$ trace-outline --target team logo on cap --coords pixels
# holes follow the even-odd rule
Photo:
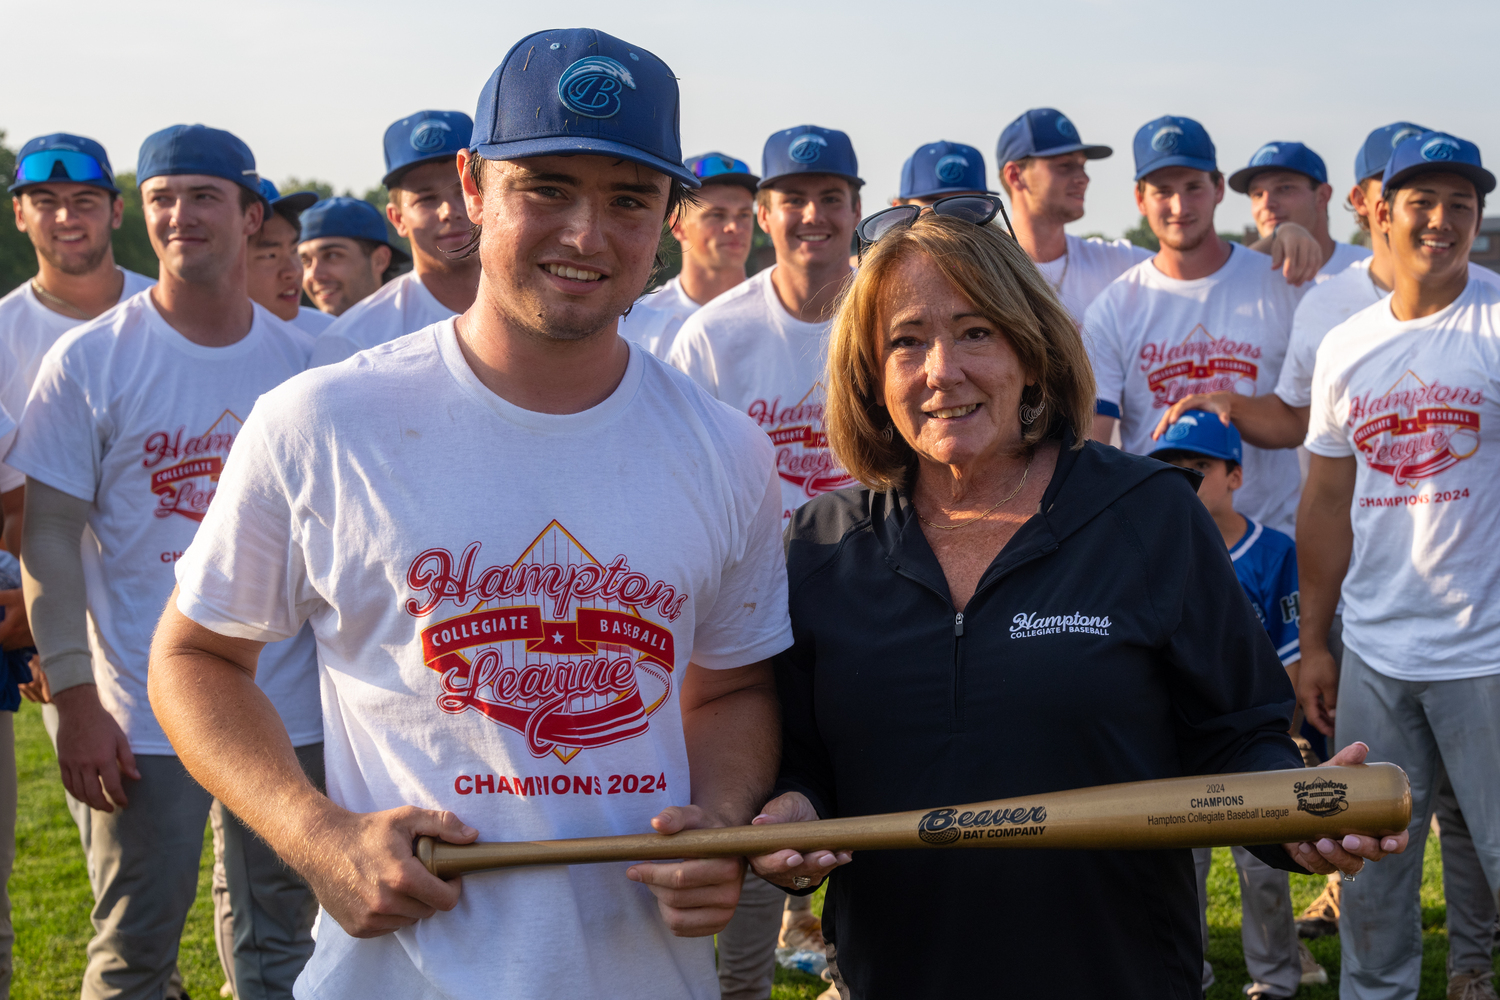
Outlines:
[[[1455,140],[1445,137],[1436,137],[1421,145],[1420,154],[1425,161],[1450,161],[1459,159],[1461,154],[1461,147]]]
[[[1279,152],[1279,147],[1275,144],[1268,144],[1261,147],[1252,157],[1250,161],[1250,166],[1257,166],[1271,163]]]
[[[559,98],[563,105],[578,114],[588,117],[602,119],[612,117],[620,111],[623,88],[637,89],[631,72],[618,61],[604,56],[592,56],[576,61],[563,72],[558,83]]]
[[[1078,136],[1076,128],[1066,116],[1059,114],[1055,120],[1054,127],[1058,134],[1065,138],[1077,140]]]
[[[1198,422],[1195,417],[1185,414],[1179,418],[1168,430],[1164,436],[1166,440],[1175,441],[1188,437],[1191,428],[1196,427]]]
[[[824,138],[815,134],[804,134],[792,142],[788,150],[789,157],[798,163],[812,163],[817,161],[828,144]]]
[[[428,153],[442,150],[447,143],[446,133],[451,133],[451,126],[439,119],[427,119],[419,123],[412,131],[409,140],[411,146],[419,152]]]
[[[1394,148],[1406,139],[1415,137],[1421,134],[1421,130],[1413,128],[1407,127],[1398,130],[1391,137],[1391,147]]]
[[[939,159],[935,166],[935,172],[938,178],[945,183],[950,184],[957,183],[963,179],[970,165],[966,158],[957,154],[950,154]]]
[[[1183,129],[1174,125],[1167,125],[1157,130],[1150,142],[1151,148],[1157,152],[1170,153],[1177,149],[1184,134]]]

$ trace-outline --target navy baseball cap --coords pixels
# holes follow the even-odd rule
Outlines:
[[[385,218],[374,205],[361,199],[342,196],[319,200],[300,216],[301,230],[300,243],[322,238],[335,237],[356,239],[379,243],[390,248],[395,261],[405,261],[410,259],[409,255],[390,242]]]
[[[424,110],[405,117],[389,126],[384,137],[384,152],[386,171],[381,183],[389,189],[408,170],[423,163],[454,158],[459,151],[467,148],[473,129],[472,120],[464,112]]]
[[[902,170],[899,198],[906,199],[931,197],[936,195],[964,192],[979,192],[996,193],[987,189],[985,167],[981,152],[971,146],[944,141],[924,145],[905,161]]]
[[[1176,166],[1181,166],[1210,172],[1217,171],[1215,147],[1204,128],[1197,122],[1189,118],[1177,116],[1162,116],[1141,127],[1134,137],[1135,181],[1140,180],[1155,170]]]
[[[1243,194],[1248,192],[1249,181],[1257,174],[1270,171],[1291,171],[1305,175],[1320,184],[1327,183],[1327,172],[1324,162],[1320,156],[1300,142],[1278,142],[1266,143],[1253,154],[1247,166],[1233,173],[1228,179],[1228,186],[1233,190]]]
[[[1420,135],[1405,139],[1394,149],[1385,171],[1382,190],[1383,197],[1392,185],[1412,176],[1424,173],[1454,173],[1469,179],[1480,194],[1487,194],[1496,188],[1496,177],[1483,167],[1479,149],[1474,143],[1440,132],[1425,132]]]
[[[197,124],[193,125],[175,125],[152,134],[142,143],[137,162],[137,184],[158,176],[183,175],[207,175],[231,181],[253,192],[265,202],[253,154],[243,141],[229,132]]]
[[[119,194],[104,146],[92,139],[64,133],[55,133],[29,140],[17,154],[15,179],[8,189],[14,193],[32,184],[63,181],[88,185]]]
[[[746,162],[719,152],[711,152],[688,158],[683,163],[699,181],[701,185],[722,184],[743,186],[752,192],[756,191],[760,178],[753,173]]]
[[[651,52],[595,29],[577,28],[542,31],[522,39],[509,51],[481,90],[469,148],[485,159],[505,160],[552,155],[600,155],[620,158],[665,173],[694,189],[701,181],[682,162],[679,129],[680,106],[677,79],[669,67]]]
[[[265,178],[261,178],[259,185],[261,195],[273,211],[279,212],[295,221],[300,213],[315,203],[319,197],[315,191],[301,191],[282,196],[274,183]]]
[[[1166,452],[1189,452],[1238,463],[1243,462],[1241,435],[1233,424],[1224,424],[1217,414],[1202,410],[1189,410],[1182,414],[1167,430],[1157,446],[1150,454],[1156,456]]]
[[[1037,108],[1026,111],[1003,130],[997,144],[997,165],[1002,169],[1006,163],[1030,157],[1047,157],[1082,151],[1089,160],[1109,157],[1114,152],[1110,146],[1083,144],[1075,125],[1061,112],[1051,108]]]
[[[1394,148],[1406,139],[1420,135],[1431,130],[1422,126],[1402,121],[1379,128],[1370,133],[1355,158],[1355,180],[1361,183],[1371,178],[1383,175]]]
[[[800,125],[771,134],[764,145],[761,188],[771,186],[776,180],[789,175],[803,173],[829,174],[842,177],[859,186],[865,183],[858,175],[857,159],[850,140],[846,133],[813,125]]]

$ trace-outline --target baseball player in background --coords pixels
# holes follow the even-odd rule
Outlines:
[[[1252,247],[1270,253],[1269,243],[1282,225],[1294,223],[1310,232],[1317,242],[1320,253],[1320,267],[1313,281],[1318,284],[1371,254],[1368,248],[1334,240],[1329,233],[1328,205],[1333,193],[1322,158],[1302,143],[1277,141],[1263,145],[1252,156],[1248,165],[1228,177],[1229,189],[1250,196],[1253,218],[1262,239]]]
[[[304,270],[303,289],[320,310],[334,317],[341,316],[351,307],[379,289],[393,269],[410,263],[411,257],[390,241],[385,217],[368,201],[340,196],[321,200],[301,215],[301,241],[297,248]]]
[[[299,214],[317,201],[317,193],[308,191],[297,192],[282,196],[274,183],[263,177],[260,182],[262,195],[269,207],[260,230],[250,237],[247,264],[247,290],[250,298],[276,316],[314,337],[332,323],[333,317],[319,310],[301,306],[303,268],[298,252],[300,229]]]

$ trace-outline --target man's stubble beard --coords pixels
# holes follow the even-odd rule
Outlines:
[[[71,276],[81,276],[89,274],[99,268],[109,253],[111,245],[107,239],[96,247],[91,248],[84,257],[65,257],[56,253],[51,247],[38,246],[37,251],[46,260],[50,266],[64,274]]]

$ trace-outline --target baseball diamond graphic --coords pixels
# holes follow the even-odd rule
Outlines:
[[[1379,396],[1364,395],[1352,398],[1347,423],[1353,429],[1352,440],[1370,468],[1390,475],[1396,484],[1417,489],[1424,479],[1432,478],[1474,455],[1480,445],[1480,415],[1476,410],[1460,408],[1454,404],[1482,405],[1483,390],[1445,385],[1435,379],[1430,385],[1410,370]]]
[[[407,582],[434,595],[426,608],[407,601],[407,611],[421,615],[446,599],[470,609],[421,628],[423,663],[441,675],[441,691],[435,702],[441,710],[456,716],[472,710],[525,736],[532,756],[552,754],[566,764],[583,749],[619,743],[647,732],[650,718],[671,696],[675,654],[673,632],[640,612],[654,612],[671,622],[687,599],[673,587],[631,570],[624,554],[602,564],[555,519],[507,566],[478,569],[479,542],[469,543],[455,568],[448,550],[429,549],[411,562]]]
[[[227,408],[203,434],[190,437],[186,435],[186,427],[179,427],[175,432],[157,431],[145,440],[142,467],[151,470],[150,491],[160,499],[154,513],[159,518],[181,515],[197,522],[202,521],[216,492],[218,481],[234,440],[244,422]]]
[[[776,468],[780,478],[805,492],[809,498],[852,485],[855,481],[837,463],[828,445],[824,424],[824,386],[818,381],[795,404],[783,406],[780,397],[770,401],[758,398],[747,409],[748,415],[767,433],[776,449]]]
[[[1201,324],[1196,324],[1180,345],[1171,347],[1159,343],[1147,344],[1141,352],[1142,370],[1146,371],[1148,387],[1153,394],[1153,408],[1167,407],[1191,394],[1230,391],[1254,396],[1258,376],[1260,351],[1258,347],[1215,337]]]

